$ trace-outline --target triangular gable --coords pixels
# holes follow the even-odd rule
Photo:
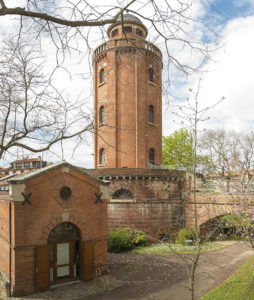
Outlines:
[[[60,168],[65,167],[69,168],[79,173],[88,177],[94,181],[107,186],[108,182],[98,179],[95,177],[89,174],[83,169],[81,170],[80,168],[76,167],[65,161],[61,161],[56,163],[38,170],[22,175],[16,178],[11,178],[7,181],[10,183],[21,183],[34,177],[40,176],[41,175],[52,170]]]

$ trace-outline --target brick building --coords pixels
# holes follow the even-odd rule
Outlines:
[[[9,284],[13,295],[21,295],[48,288],[52,285],[72,280],[88,280],[107,269],[107,208],[108,188],[107,183],[92,177],[79,169],[65,162],[61,162],[27,174],[21,174],[0,180],[1,187],[6,187],[0,189],[0,216],[1,220],[0,237],[0,269],[3,276]]]
[[[94,81],[94,111],[96,128],[94,146],[94,169],[88,172],[100,179],[110,180],[110,199],[108,207],[109,225],[109,230],[115,229],[119,226],[128,226],[143,230],[155,239],[176,230],[183,225],[184,218],[183,201],[185,173],[180,171],[172,171],[161,168],[162,156],[162,88],[161,84],[162,76],[162,55],[160,50],[153,44],[147,41],[148,30],[137,17],[128,14],[123,16],[123,24],[120,19],[107,29],[109,40],[97,47],[93,55]]]
[[[119,20],[108,28],[109,40],[98,47],[93,54],[94,80],[95,141],[94,146],[95,169],[83,170],[63,162],[26,174],[20,174],[0,180],[0,217],[2,221],[2,227],[0,231],[0,269],[11,288],[13,295],[27,294],[37,290],[47,289],[54,284],[77,279],[87,280],[107,269],[107,232],[121,225],[141,229],[155,239],[176,230],[184,224],[184,208],[183,201],[184,195],[185,173],[180,171],[162,170],[161,165],[162,130],[161,105],[161,80],[162,56],[159,48],[145,40],[148,33],[147,29],[138,18],[125,14],[123,23]]]

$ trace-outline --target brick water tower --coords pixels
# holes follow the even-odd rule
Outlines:
[[[145,40],[148,33],[147,29],[137,17],[127,14],[123,16],[123,23],[120,19],[109,27],[107,32],[109,40],[98,47],[94,52],[93,57],[94,79],[94,101],[95,125],[94,162],[95,168],[144,168],[161,165],[162,156],[161,152],[162,132],[162,118],[161,83],[162,55],[160,50],[153,44]]]

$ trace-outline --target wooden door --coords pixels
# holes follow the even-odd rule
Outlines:
[[[81,251],[80,255],[81,257],[81,271],[80,276],[82,280],[89,280],[93,278],[94,276],[94,243],[91,241],[81,242],[80,252]]]
[[[36,290],[41,290],[48,289],[49,287],[49,246],[46,245],[42,246],[36,247],[35,254],[35,260],[36,262],[35,267],[36,276],[35,274],[36,280]]]

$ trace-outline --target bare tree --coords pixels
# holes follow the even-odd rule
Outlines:
[[[190,293],[190,300],[195,300],[195,283],[197,279],[196,276],[197,269],[201,254],[202,249],[209,240],[216,228],[214,228],[204,237],[201,236],[199,225],[202,217],[200,210],[198,208],[198,175],[197,177],[198,169],[198,154],[200,150],[200,132],[202,132],[199,124],[206,121],[210,118],[205,114],[210,110],[221,102],[223,98],[211,106],[201,107],[199,98],[199,94],[201,83],[201,78],[195,90],[190,89],[190,98],[187,98],[185,102],[177,106],[178,109],[173,113],[176,117],[176,122],[179,122],[181,126],[187,129],[191,132],[193,138],[192,171],[191,196],[188,214],[192,211],[194,223],[192,227],[193,231],[193,239],[195,246],[195,253],[191,256],[182,256],[176,253],[183,261],[185,264],[187,271],[189,282],[188,288]],[[211,162],[209,161],[209,167]]]
[[[20,36],[33,34],[36,38],[44,34],[52,40],[58,50],[80,50],[80,44],[86,44],[85,52],[91,53],[93,50],[93,35],[92,28],[97,27],[101,34],[100,38],[104,39],[106,35],[105,29],[105,25],[109,25],[121,20],[123,21],[123,14],[130,13],[141,19],[148,26],[154,41],[160,44],[166,57],[164,64],[165,66],[164,70],[172,70],[173,66],[182,72],[186,75],[198,70],[206,60],[214,49],[209,43],[204,43],[199,35],[193,35],[193,29],[202,30],[208,32],[216,37],[216,33],[209,27],[209,20],[205,20],[193,14],[193,6],[195,6],[195,2],[190,0],[157,1],[151,0],[146,1],[128,0],[124,1],[118,0],[111,1],[102,5],[100,1],[83,0],[79,1],[74,0],[62,1],[51,0],[49,1],[41,1],[35,0],[25,1],[23,5],[19,6],[15,6],[4,0],[0,0],[0,16],[9,16],[16,17],[20,23],[20,27],[17,33]],[[179,55],[180,50],[188,51],[189,55],[188,59],[184,58]],[[199,57],[198,62],[191,61],[190,56],[196,55]],[[78,42],[79,38],[83,39],[81,43]],[[94,39],[98,40],[98,36]]]
[[[44,60],[41,55],[41,52],[33,48],[35,46],[27,46],[25,42],[20,41],[17,43],[13,40],[9,40],[4,42],[0,52],[0,61],[1,65],[0,82],[0,159],[7,153],[11,153],[14,147],[19,147],[34,152],[39,152],[47,150],[53,145],[60,141],[76,137],[80,137],[82,133],[93,130],[93,122],[91,116],[83,112],[80,101],[73,99],[72,100],[66,99],[54,88],[51,77],[43,74],[43,66]]]
[[[213,165],[214,173],[210,179],[217,185],[218,193],[224,194],[224,196],[228,202],[232,203],[232,215],[224,218],[224,226],[234,227],[243,238],[249,241],[254,250],[254,236],[253,223],[254,205],[253,201],[254,181],[253,175],[254,165],[254,132],[242,133],[244,132],[237,133],[233,131],[227,131],[223,129],[218,130],[210,130],[205,133],[202,138],[202,144],[204,151],[213,157]]]

